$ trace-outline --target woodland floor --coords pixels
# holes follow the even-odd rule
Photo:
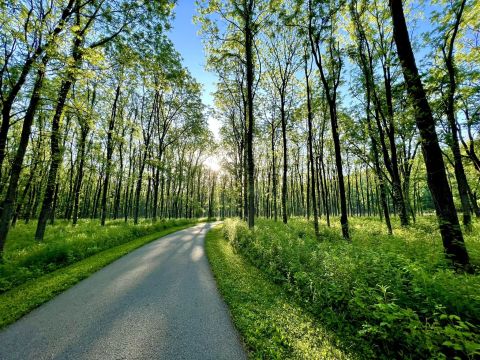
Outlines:
[[[312,222],[302,218],[291,218],[287,225],[267,219],[257,219],[253,233],[243,221],[232,219],[225,221],[223,230],[218,230],[207,249],[222,292],[232,311],[235,322],[245,338],[253,354],[275,358],[309,358],[308,354],[321,353],[321,358],[343,358],[419,359],[446,358],[472,359],[480,357],[480,278],[478,274],[456,273],[444,258],[441,241],[434,216],[417,217],[417,222],[403,229],[395,220],[393,236],[389,236],[384,225],[379,219],[363,217],[350,218],[351,242],[342,239],[338,218],[332,218],[331,228],[321,221],[319,239],[315,238]],[[473,231],[464,237],[473,264],[478,270],[480,263],[480,224],[475,224]],[[256,310],[258,303],[270,317]]]

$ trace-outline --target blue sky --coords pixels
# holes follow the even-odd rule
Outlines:
[[[203,89],[202,100],[205,105],[213,107],[213,98],[212,93],[216,87],[217,78],[215,74],[210,72],[205,71],[205,55],[201,38],[198,34],[200,26],[193,23],[193,17],[196,13],[195,0],[177,0],[177,4],[174,10],[175,16],[169,36],[182,57],[184,66],[188,68],[194,78],[203,85]],[[416,5],[413,11],[416,12],[417,23],[414,28],[415,36],[419,36],[419,33],[429,29],[431,25],[427,19],[423,18],[418,11],[427,10],[427,16],[432,8]],[[208,121],[210,129],[218,140],[219,130],[221,124],[215,119],[209,117]],[[417,64],[421,66],[421,60],[425,55],[427,49],[421,49],[417,54]]]
[[[193,16],[197,14],[194,0],[178,0],[175,10],[175,16],[169,36],[182,56],[184,66],[188,68],[193,76],[203,85],[203,100],[206,105],[213,106],[213,98],[210,94],[215,90],[216,76],[212,73],[206,72],[204,68],[205,64],[205,56],[200,36],[197,34],[200,26],[193,24]]]
[[[208,106],[213,106],[213,98],[212,93],[216,87],[217,78],[215,74],[210,72],[205,71],[205,56],[201,39],[198,33],[200,26],[193,23],[193,16],[196,15],[196,8],[194,0],[178,0],[177,4],[174,10],[175,14],[175,18],[172,24],[172,29],[169,34],[169,37],[183,58],[183,65],[188,68],[192,75],[203,87],[202,99],[204,104]],[[208,121],[210,129],[216,138],[219,139],[219,133],[220,123],[211,117],[209,117]]]

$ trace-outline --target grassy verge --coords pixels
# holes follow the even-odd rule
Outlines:
[[[224,234],[233,248],[271,280],[280,285],[324,326],[339,339],[341,348],[345,350],[353,348],[361,358],[406,359],[456,358],[461,359],[471,359],[480,357],[480,279],[478,275],[456,274],[444,259],[440,237],[433,218],[417,218],[417,224],[405,229],[395,228],[395,236],[385,235],[384,226],[378,219],[352,218],[350,222],[352,241],[348,242],[341,238],[339,228],[329,228],[322,223],[320,239],[316,239],[313,230],[313,224],[305,219],[290,219],[288,225],[270,220],[258,219],[254,231],[250,231],[245,223],[239,220],[228,220],[224,222],[225,229]],[[466,236],[466,244],[470,252],[474,265],[478,266],[480,250],[479,225],[475,224],[475,231]]]
[[[242,335],[249,350],[249,358],[262,359],[303,359],[307,358],[324,359],[344,359],[352,357],[336,347],[337,338],[320,326],[313,317],[284,292],[283,288],[271,282],[263,273],[243,259],[223,237],[221,226],[217,226],[207,234],[206,243],[206,252],[218,285],[219,289],[230,309],[234,323]]]
[[[16,287],[23,283],[77,262],[107,249],[117,246],[147,235],[159,232],[165,229],[181,225],[192,224],[198,220],[182,219],[174,219],[154,221],[147,219],[141,219],[138,225],[134,225],[132,221],[126,222],[122,220],[108,221],[105,226],[101,226],[99,220],[81,220],[76,226],[72,226],[70,222],[62,220],[58,221],[54,225],[47,228],[46,236],[42,242],[34,241],[34,234],[36,225],[33,221],[28,224],[19,224],[10,232],[6,243],[4,255],[4,262],[0,264],[0,294]]]
[[[58,294],[112,262],[130,252],[150,242],[173,232],[192,226],[194,222],[190,221],[168,227],[162,230],[136,239],[100,252],[83,260],[77,262],[73,264],[26,282],[0,295],[0,328],[2,328],[18,319],[40,305],[51,299]]]

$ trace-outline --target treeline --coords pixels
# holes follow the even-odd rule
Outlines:
[[[456,210],[461,211],[463,231],[470,231],[474,215],[480,216],[477,196],[479,183],[478,150],[479,50],[475,40],[478,36],[479,22],[476,13],[480,11],[478,2],[465,0],[404,5],[400,0],[387,2],[307,0],[245,1],[226,0],[201,3],[198,19],[201,24],[210,67],[220,78],[216,95],[217,116],[223,123],[222,131],[227,171],[235,179],[231,190],[236,214],[246,219],[252,228],[256,215],[281,218],[285,224],[292,215],[312,216],[318,237],[318,217],[339,215],[344,239],[350,239],[348,217],[356,215],[375,215],[383,218],[388,232],[392,234],[391,216],[398,216],[402,226],[407,226],[423,211],[436,211],[447,257],[460,267],[468,267],[469,260]],[[428,15],[421,32],[412,26],[422,20],[415,12],[421,5]]]
[[[345,184],[347,211],[347,216],[374,216],[382,219],[384,215],[377,178],[375,172],[363,163],[346,164]],[[289,182],[286,208],[289,216],[304,216],[311,219],[313,205],[309,187],[312,186],[308,169],[308,157],[301,153],[301,145],[295,144],[290,155],[292,167]],[[316,174],[315,190],[318,195],[317,200],[318,216],[324,216],[327,222],[330,223],[330,216],[339,216],[341,211],[338,194],[338,182],[331,160],[320,162],[318,156],[314,163]],[[409,220],[415,221],[417,215],[434,212],[434,206],[424,178],[424,172],[420,170],[418,161],[411,177],[412,185],[408,187],[409,197],[406,201]],[[258,175],[256,179],[256,185],[259,190],[256,195],[256,207],[259,216],[271,218],[275,217],[275,209],[272,197],[272,167],[266,163],[258,166]],[[399,217],[392,194],[390,191],[385,199],[388,213]]]
[[[106,219],[132,219],[136,225],[141,217],[195,217],[207,215],[211,174],[202,164],[209,149],[209,135],[200,98],[200,86],[182,65],[180,57],[166,36],[174,2],[169,0],[151,2],[122,0],[106,1],[81,0],[43,1],[5,1],[1,3],[0,36],[1,51],[0,66],[0,93],[2,117],[0,131],[0,256],[10,227],[18,222],[38,219],[35,238],[43,240],[46,226],[59,216],[76,224],[80,218],[99,218],[104,226]]]

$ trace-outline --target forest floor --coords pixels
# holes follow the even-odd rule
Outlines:
[[[232,360],[245,359],[245,353],[240,339],[233,326],[226,306],[219,295],[204,252],[204,237],[213,224],[197,225],[161,238],[134,251],[102,269],[0,332],[0,358],[5,360],[48,359],[56,358],[85,359],[226,359]]]
[[[4,262],[0,264],[0,328],[4,327],[108,264],[141,246],[168,234],[191,226],[200,220],[166,220],[154,222],[144,219],[136,226],[132,222],[126,223],[121,220],[108,222],[103,228],[97,220],[82,220],[76,227],[65,221],[57,221],[55,225],[48,227],[44,241],[40,244],[34,240],[35,222],[27,224],[18,224],[11,232],[7,241],[4,256]]]
[[[338,219],[332,219],[332,228],[321,222],[319,240],[314,237],[313,224],[305,219],[291,218],[288,225],[268,219],[258,219],[253,233],[241,220],[226,220],[222,230],[215,230],[207,242],[207,250],[221,291],[231,309],[235,323],[242,334],[254,357],[289,358],[305,358],[302,354],[321,352],[323,358],[356,358],[409,359],[450,358],[471,359],[480,357],[480,276],[454,272],[445,260],[435,217],[418,217],[416,223],[404,229],[395,223],[393,236],[388,236],[384,224],[377,218],[350,218],[352,242],[342,240]],[[474,266],[479,270],[480,260],[480,224],[476,223],[473,231],[464,237]]]

